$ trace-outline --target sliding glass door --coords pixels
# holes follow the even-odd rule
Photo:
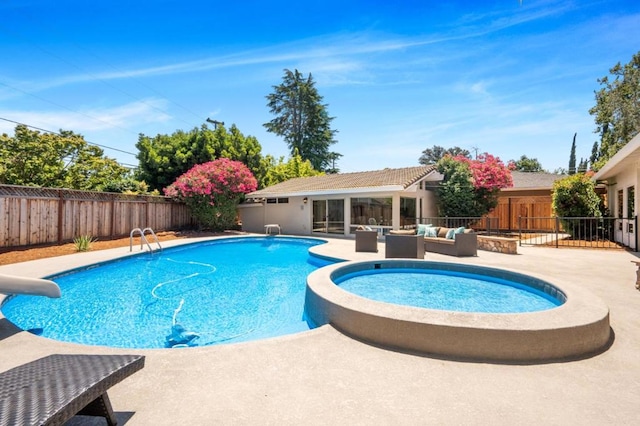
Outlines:
[[[331,200],[313,200],[313,208],[312,229],[314,233],[344,234],[344,199],[333,199]]]

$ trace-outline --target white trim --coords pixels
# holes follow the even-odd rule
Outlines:
[[[626,162],[632,160],[630,156],[640,156],[640,134],[638,134],[623,147],[610,159],[607,162],[593,177],[594,180],[602,180],[613,176],[617,173],[616,168]]]
[[[355,188],[333,189],[309,191],[303,191],[283,192],[273,193],[261,192],[251,193],[246,195],[247,198],[265,197],[269,198],[274,197],[312,196],[335,195],[356,194],[361,193],[384,192],[392,192],[403,191],[406,189],[401,185],[389,185],[385,186],[363,187]]]

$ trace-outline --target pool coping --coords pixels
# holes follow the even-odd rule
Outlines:
[[[440,357],[480,361],[507,362],[544,362],[585,357],[602,351],[609,345],[612,335],[609,320],[609,308],[598,297],[568,282],[535,274],[521,272],[513,269],[502,269],[473,266],[529,276],[546,282],[559,289],[566,298],[565,303],[553,309],[544,311],[513,314],[497,314],[445,311],[398,305],[371,300],[348,292],[333,283],[332,276],[337,270],[344,269],[351,271],[377,264],[413,268],[419,268],[429,264],[452,265],[458,268],[461,264],[405,259],[351,261],[323,267],[311,273],[307,279],[306,310],[311,319],[318,324],[330,324],[345,334],[363,341],[394,349]]]

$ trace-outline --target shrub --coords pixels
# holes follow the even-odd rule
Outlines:
[[[257,187],[257,181],[251,172],[243,163],[225,158],[220,158],[213,161],[197,165],[176,179],[174,183],[164,189],[165,194],[185,202],[198,222],[200,227],[218,231],[232,228],[235,224],[236,208],[243,194],[254,191]]]
[[[97,241],[97,238],[95,238],[90,235],[84,235],[82,236],[77,237],[73,240],[75,247],[76,251],[81,252],[85,252],[90,250],[91,248],[91,244],[96,241]]]
[[[593,172],[588,173],[577,173],[556,181],[553,186],[552,205],[555,214],[561,218],[598,217],[602,216],[600,209],[601,200],[595,191],[595,182],[591,179]],[[565,230],[574,236],[578,233],[583,236],[592,237],[586,234],[588,230],[585,221],[565,220],[560,219]]]

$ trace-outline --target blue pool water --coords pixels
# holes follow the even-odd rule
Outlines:
[[[84,344],[131,348],[159,348],[175,346],[199,346],[252,340],[293,333],[311,329],[304,316],[304,301],[307,275],[314,270],[331,262],[309,255],[308,248],[324,242],[319,240],[275,237],[223,239],[164,250],[160,252],[132,257],[50,278],[61,286],[62,296],[59,300],[30,296],[14,296],[2,306],[2,314],[22,329],[33,330],[47,338]]]
[[[515,282],[489,276],[463,272],[432,269],[415,270],[417,269],[394,268],[390,269],[369,270],[350,273],[337,278],[333,281],[346,291],[374,300],[423,308],[465,312],[510,313],[532,312],[550,309],[561,305],[561,301],[532,287]]]

